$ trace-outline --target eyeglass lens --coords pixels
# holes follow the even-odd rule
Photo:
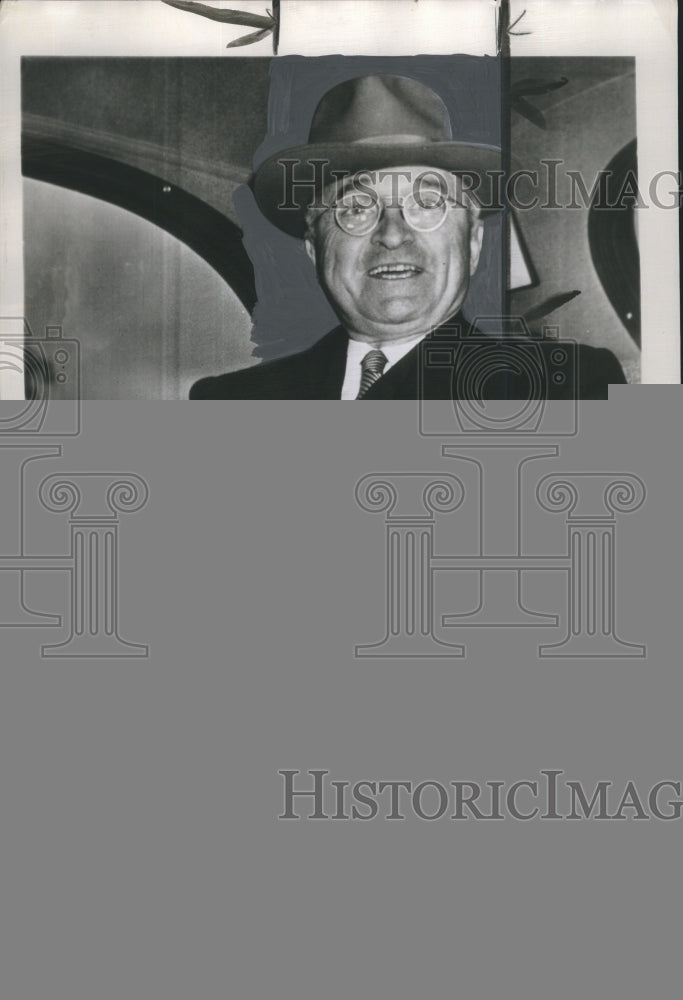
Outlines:
[[[369,233],[376,227],[386,206],[383,200],[368,194],[356,192],[345,196],[335,207],[334,212],[337,223],[341,229],[351,235],[363,236]],[[448,211],[449,202],[439,191],[420,193],[417,197],[411,194],[398,204],[393,203],[390,207],[400,207],[404,219],[409,226],[418,231],[430,231],[441,225]]]

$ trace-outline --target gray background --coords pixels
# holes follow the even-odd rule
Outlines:
[[[677,387],[613,387],[611,402],[581,404],[581,435],[565,442],[552,470],[629,471],[646,481],[648,502],[619,522],[619,627],[623,638],[648,644],[647,660],[538,661],[538,634],[499,632],[468,637],[468,659],[438,662],[353,659],[353,645],[380,639],[384,610],[383,518],[359,511],[353,497],[356,480],[371,471],[453,471],[434,442],[418,438],[415,404],[213,403],[199,405],[87,402],[81,437],[65,442],[63,458],[38,470],[130,470],[146,477],[151,491],[147,508],[121,520],[121,625],[124,638],[150,644],[149,660],[45,661],[38,655],[46,630],[3,630],[0,678],[0,992],[13,1000],[118,1000],[129,997],[312,1000],[451,998],[674,1000],[680,996],[681,822],[571,823],[278,822],[282,795],[278,768],[328,768],[336,779],[532,780],[542,768],[558,768],[591,787],[602,778],[647,788],[658,779],[681,779],[679,627],[683,542],[680,530],[682,400]],[[59,516],[46,513],[56,549],[63,548],[65,526]],[[443,521],[443,547],[464,543]]]

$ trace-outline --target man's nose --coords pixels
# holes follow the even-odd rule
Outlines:
[[[405,221],[400,206],[385,206],[384,210],[372,238],[372,242],[380,244],[389,249],[396,249],[407,242],[412,242],[412,230]]]

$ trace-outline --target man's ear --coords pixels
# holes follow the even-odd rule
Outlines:
[[[316,257],[315,248],[311,239],[307,236],[304,240],[304,244],[307,255],[312,262],[315,268],[316,264]]]
[[[471,223],[470,236],[470,276],[474,275],[477,268],[481,251],[483,239],[483,221],[479,218],[474,218]]]

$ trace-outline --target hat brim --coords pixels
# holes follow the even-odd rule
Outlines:
[[[501,149],[490,145],[446,141],[419,143],[354,143],[298,146],[282,151],[269,158],[255,171],[251,184],[258,205],[263,214],[277,227],[290,235],[302,238],[305,232],[305,213],[314,200],[314,194],[335,179],[330,171],[352,174],[362,170],[372,171],[413,164],[432,167],[450,172],[476,175],[480,182],[476,189],[468,185],[485,209],[497,206],[491,173],[501,171]],[[296,162],[286,168],[282,163],[286,160]],[[325,161],[322,166],[314,166],[313,161]],[[293,179],[294,185],[288,184],[288,179]]]

